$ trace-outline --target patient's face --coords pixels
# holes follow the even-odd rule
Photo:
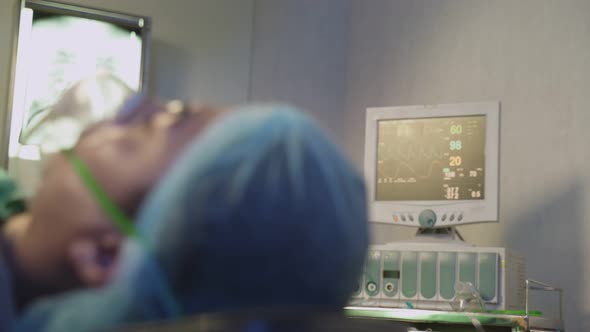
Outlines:
[[[38,280],[58,289],[69,288],[77,284],[102,284],[108,276],[106,272],[113,267],[120,238],[112,223],[99,207],[64,156],[55,155],[48,163],[44,179],[31,205],[32,220],[27,235],[26,247],[21,252],[27,269],[30,273],[43,276],[43,280]],[[133,216],[147,193],[155,184],[186,144],[199,134],[222,111],[213,107],[189,106],[189,112],[179,113],[166,112],[164,103],[144,102],[133,112],[122,118],[93,126],[83,134],[75,148],[76,153],[87,164],[97,181],[109,195],[129,216]]]

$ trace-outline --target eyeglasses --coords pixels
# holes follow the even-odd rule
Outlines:
[[[69,162],[85,186],[94,197],[95,200],[99,205],[103,211],[112,221],[121,233],[131,238],[139,238],[138,233],[132,221],[122,209],[111,199],[107,193],[98,182],[84,161],[77,155],[73,149],[69,149],[61,151]]]
[[[115,116],[114,122],[118,124],[127,124],[136,121],[140,121],[143,119],[148,119],[156,114],[164,112],[165,113],[178,115],[181,118],[191,112],[190,108],[181,100],[173,100],[168,102],[161,108],[154,104],[149,107],[141,107],[147,105],[145,104],[151,100],[144,94],[138,94],[138,95],[131,97],[121,109],[116,117]]]

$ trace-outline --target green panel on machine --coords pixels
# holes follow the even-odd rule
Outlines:
[[[492,301],[496,296],[498,257],[496,253],[480,253],[479,258],[479,283],[478,285],[481,296],[484,301]]]
[[[396,251],[388,251],[383,253],[383,292],[386,297],[393,297],[397,296],[398,292],[400,275],[400,252]]]
[[[437,257],[436,253],[432,252],[422,252],[419,254],[420,258],[420,292],[422,297],[429,299],[434,298],[436,294],[437,261]]]
[[[418,256],[416,252],[403,252],[402,257],[402,294],[404,297],[411,298],[417,296],[418,263],[417,258]]]
[[[453,252],[440,252],[439,255],[440,268],[439,272],[440,286],[440,294],[442,298],[446,300],[450,300],[454,298],[455,294],[456,272],[456,264],[457,254]]]
[[[476,265],[477,253],[458,253],[459,267],[459,281],[464,282],[470,282],[475,287],[477,287],[476,280]]]
[[[381,251],[370,251],[366,262],[365,273],[365,291],[369,297],[373,297],[378,296],[380,288],[381,262]]]

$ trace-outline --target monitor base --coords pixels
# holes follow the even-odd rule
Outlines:
[[[412,246],[413,245],[429,245],[459,247],[474,247],[476,245],[466,242],[459,232],[455,227],[448,227],[446,228],[420,228],[416,231],[416,235],[413,239],[402,241],[396,241],[385,245],[385,246],[392,245],[397,246],[401,244]]]
[[[457,227],[448,227],[444,228],[419,228],[416,232],[416,238],[420,238],[425,240],[448,241],[460,241],[464,242],[464,239],[456,228]]]

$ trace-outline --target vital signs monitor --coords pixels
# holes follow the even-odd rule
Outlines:
[[[498,102],[483,102],[426,106],[368,108],[366,116],[365,165],[371,221],[424,228],[453,227],[462,224],[482,222],[494,222],[498,220],[499,146],[499,120],[500,106]]]

